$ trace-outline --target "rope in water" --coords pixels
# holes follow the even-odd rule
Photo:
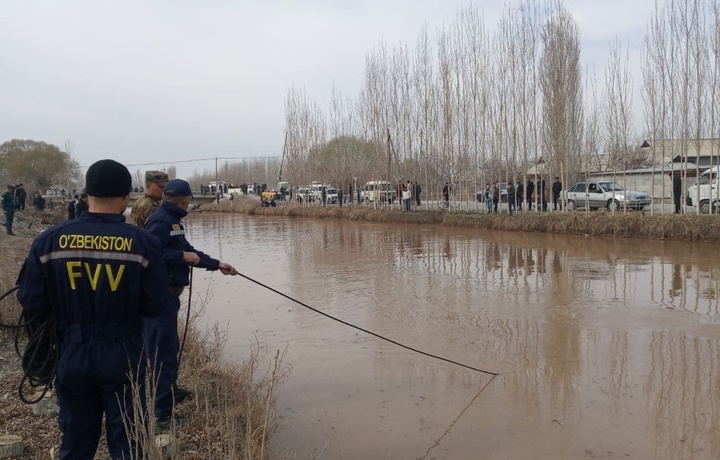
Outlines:
[[[340,323],[400,347],[419,354],[459,366],[473,371],[492,376],[497,376],[498,373],[485,370],[465,364],[427,352],[415,348],[404,344],[343,320],[308,305],[265,284],[239,272],[238,275],[247,280],[273,292],[314,312]]]

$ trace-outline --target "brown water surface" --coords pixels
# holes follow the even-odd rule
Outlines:
[[[245,274],[332,315],[414,347],[499,374],[491,383],[489,376],[411,352],[336,323],[242,279],[195,271],[195,293],[210,293],[205,324],[218,322],[229,331],[228,358],[246,358],[256,336],[270,353],[288,348],[284,364],[291,366],[290,375],[279,389],[277,410],[281,428],[273,443],[279,458],[365,459],[582,459],[587,458],[720,459],[720,324],[718,298],[719,246],[700,243],[605,239],[536,234],[481,232],[475,229],[224,215],[195,215],[187,221],[189,239],[196,247],[235,265]]]

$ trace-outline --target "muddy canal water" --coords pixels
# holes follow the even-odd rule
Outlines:
[[[279,389],[277,411],[281,427],[273,442],[278,458],[381,459],[573,459],[596,458],[675,459],[720,459],[720,383],[719,246],[697,243],[588,238],[572,236],[483,232],[474,229],[225,215],[194,215],[187,223],[189,237],[196,247],[236,265],[240,271],[325,312],[411,346],[499,374],[481,393],[491,377],[408,351],[331,321],[242,279],[195,272],[195,292],[211,295],[203,324],[218,323],[228,331],[227,356],[233,359],[246,358],[256,337],[273,356],[276,350],[287,350],[284,362],[291,372]]]

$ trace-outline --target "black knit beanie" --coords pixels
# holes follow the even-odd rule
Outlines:
[[[131,175],[127,168],[122,164],[110,159],[105,159],[96,162],[89,167],[86,174],[86,191],[88,195],[99,197],[119,197],[128,195],[131,189],[132,181]]]

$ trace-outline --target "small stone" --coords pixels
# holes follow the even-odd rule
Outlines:
[[[20,456],[24,454],[24,444],[21,436],[9,434],[0,435],[0,458],[9,458],[17,456]]]
[[[37,415],[57,416],[59,413],[59,407],[56,401],[51,399],[44,399],[33,405],[33,413]]]
[[[155,437],[155,445],[158,451],[163,459],[169,459],[174,458],[177,453],[177,444],[176,440],[174,436],[170,434],[160,434]]]

